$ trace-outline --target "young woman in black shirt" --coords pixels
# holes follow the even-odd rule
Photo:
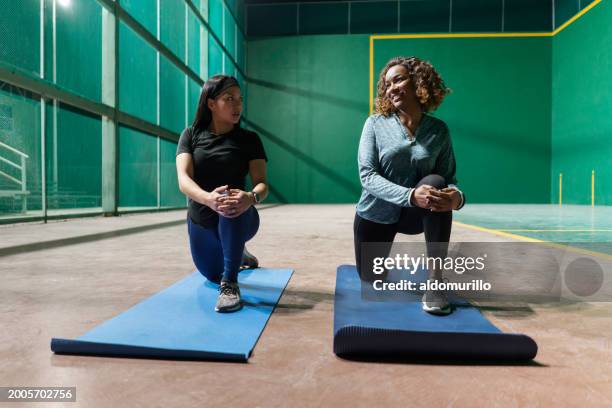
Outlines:
[[[221,312],[237,311],[241,306],[237,276],[243,261],[244,244],[255,235],[259,226],[259,215],[253,205],[266,198],[268,191],[266,176],[266,155],[261,141],[256,133],[241,128],[239,124],[242,108],[242,97],[238,81],[231,76],[217,75],[207,80],[202,90],[195,119],[192,126],[185,129],[179,138],[176,161],[179,188],[189,199],[187,222],[192,256],[197,269],[211,282],[220,284],[220,293],[214,310]],[[251,191],[245,191],[245,178],[249,173],[253,187]]]

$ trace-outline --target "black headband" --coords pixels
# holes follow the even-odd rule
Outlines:
[[[215,85],[213,89],[210,94],[209,98],[214,99],[218,97],[222,92],[229,88],[233,86],[240,86],[238,82],[235,78],[231,77],[225,77]]]

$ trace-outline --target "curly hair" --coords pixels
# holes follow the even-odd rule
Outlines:
[[[376,113],[387,116],[396,111],[396,109],[386,95],[387,85],[385,78],[387,73],[390,68],[396,65],[402,65],[407,69],[411,82],[415,89],[416,96],[421,106],[422,112],[433,112],[442,102],[446,95],[450,93],[451,89],[447,88],[441,77],[430,63],[413,56],[414,57],[396,57],[390,60],[382,70],[377,84]]]

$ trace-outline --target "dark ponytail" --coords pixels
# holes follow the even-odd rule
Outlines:
[[[208,79],[203,86],[201,94],[199,99],[198,106],[194,121],[192,125],[192,131],[196,134],[207,129],[212,121],[212,113],[207,104],[209,99],[214,99],[220,95],[226,89],[233,86],[240,86],[235,77],[224,75],[215,75]]]

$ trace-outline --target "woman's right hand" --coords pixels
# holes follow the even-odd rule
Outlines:
[[[437,190],[432,186],[424,184],[415,189],[412,196],[411,204],[418,207],[426,209],[430,209],[431,205],[431,202],[429,198],[431,190]]]
[[[207,206],[217,213],[221,213],[218,207],[223,204],[224,200],[227,196],[228,190],[229,185],[225,185],[215,188],[214,190],[207,194],[203,204]]]

